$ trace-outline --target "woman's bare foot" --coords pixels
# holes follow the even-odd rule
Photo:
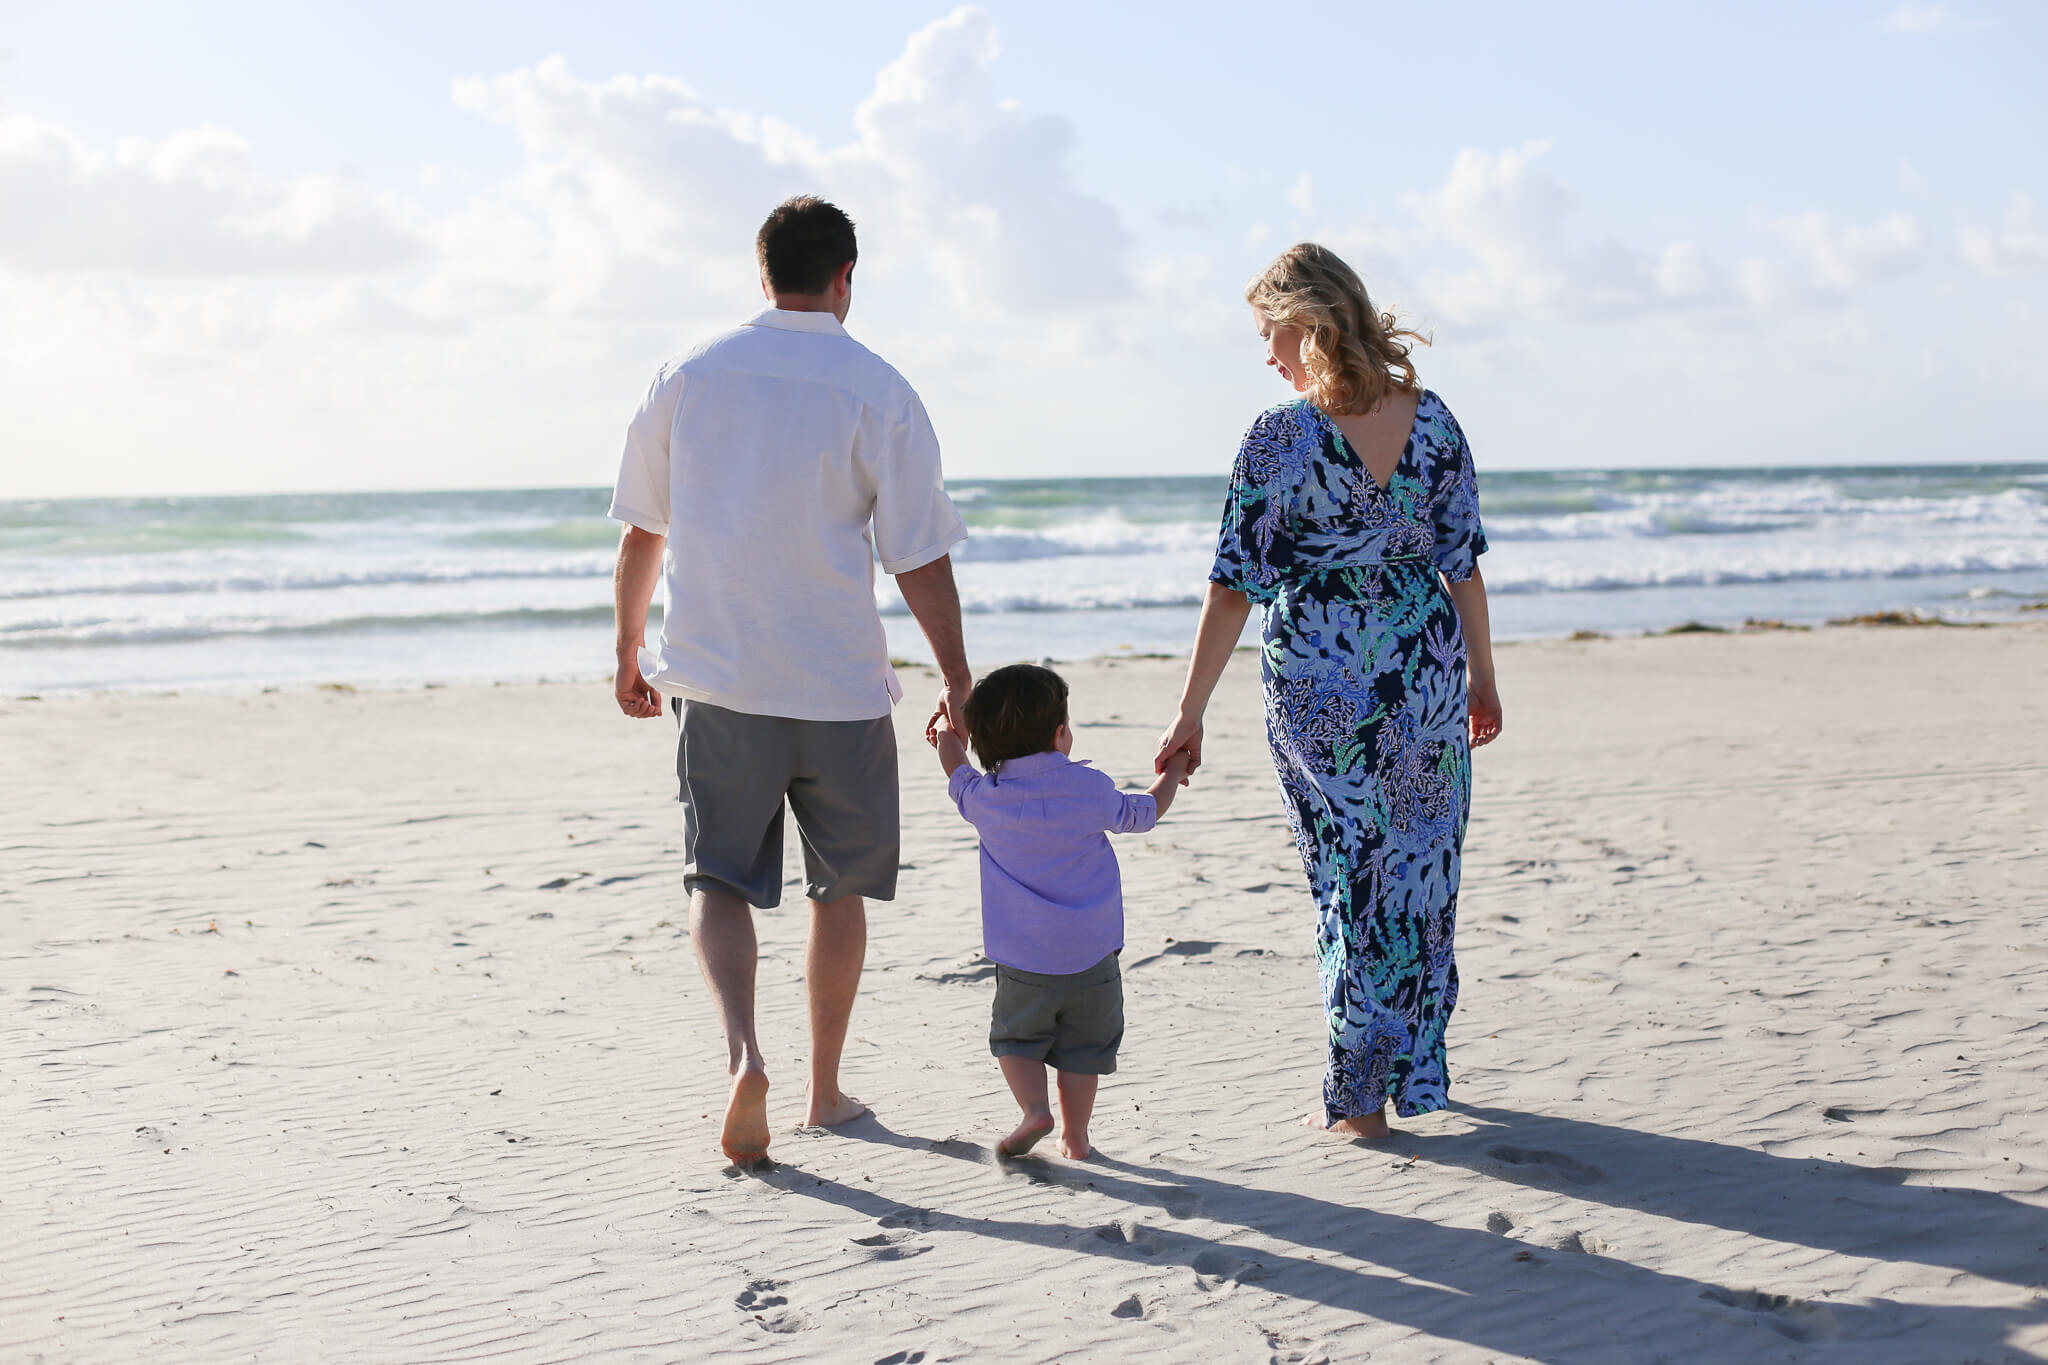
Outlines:
[[[1071,1160],[1085,1160],[1094,1154],[1085,1131],[1078,1133],[1062,1132],[1058,1142],[1058,1149],[1061,1155]]]
[[[1017,1128],[998,1145],[997,1152],[1004,1157],[1015,1157],[1027,1153],[1043,1138],[1053,1130],[1054,1121],[1049,1109],[1041,1107],[1027,1112]]]
[[[1302,1120],[1303,1126],[1344,1136],[1369,1140],[1381,1140],[1392,1136],[1393,1132],[1383,1112],[1378,1111],[1331,1122],[1323,1111],[1317,1110],[1306,1114]]]
[[[764,1071],[755,1066],[745,1066],[733,1077],[721,1140],[722,1151],[735,1166],[750,1166],[766,1159],[770,1136],[765,1104],[770,1083]]]
[[[840,1090],[835,1101],[828,1104],[821,1104],[815,1094],[811,1096],[805,1125],[815,1127],[831,1127],[849,1122],[866,1114],[869,1109],[856,1098]]]

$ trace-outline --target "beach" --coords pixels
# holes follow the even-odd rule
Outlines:
[[[772,1070],[773,1168],[737,1173],[716,1152],[725,1053],[686,936],[671,723],[619,718],[605,682],[76,694],[0,702],[9,878],[0,887],[0,1356],[10,1360],[852,1360],[2030,1361],[2048,1352],[2048,625],[1836,629],[1508,642],[1497,653],[1507,732],[1478,754],[1457,941],[1463,993],[1449,1032],[1453,1106],[1372,1147],[1303,1131],[1324,1052],[1309,904],[1266,752],[1254,658],[1240,652],[1212,703],[1206,766],[1154,833],[1125,839],[1127,1040],[1096,1110],[1097,1161],[994,1158],[1016,1115],[985,1044],[992,970],[979,954],[976,847],[920,737],[934,677],[903,670],[904,875],[896,902],[871,906],[869,958],[843,1075],[873,1114],[838,1131],[801,1131],[803,902],[761,914],[760,1018]],[[1077,754],[1140,786],[1185,664],[1167,657],[1071,664]]]

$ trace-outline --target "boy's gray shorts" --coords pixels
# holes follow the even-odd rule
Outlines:
[[[741,713],[697,700],[674,700],[679,723],[677,769],[684,814],[685,887],[692,891],[707,887],[729,891],[764,909],[780,904],[782,888],[784,803],[794,812],[804,855],[807,896],[824,902],[855,895],[890,901],[896,888],[900,843],[897,751],[893,720],[817,721]]]
[[[1024,1056],[1044,1062],[1063,1072],[1100,1075],[1113,1074],[1124,1027],[1119,952],[1113,952],[1091,967],[1073,974],[1034,974],[998,964],[989,1051],[996,1056]]]

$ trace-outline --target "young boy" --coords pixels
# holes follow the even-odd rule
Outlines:
[[[1118,955],[1124,942],[1119,869],[1105,832],[1140,833],[1151,830],[1187,778],[1187,754],[1180,752],[1144,794],[1125,794],[1107,775],[1069,759],[1073,738],[1068,722],[1068,684],[1050,669],[1020,663],[995,670],[974,686],[964,710],[972,746],[987,772],[974,769],[959,735],[941,718],[932,735],[954,802],[979,832],[984,952],[998,967],[990,1045],[1024,1118],[997,1149],[1004,1157],[1022,1156],[1053,1129],[1045,1066],[1058,1071],[1062,1155],[1078,1161],[1092,1155],[1087,1130],[1100,1075],[1113,1073],[1124,1026]]]

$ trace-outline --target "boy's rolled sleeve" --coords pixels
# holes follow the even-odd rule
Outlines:
[[[953,770],[948,781],[948,794],[964,818],[972,821],[973,817],[968,808],[971,797],[978,794],[983,775],[969,764],[963,764]]]
[[[1159,817],[1155,797],[1148,792],[1136,793],[1117,793],[1118,805],[1113,822],[1109,826],[1111,832],[1127,834],[1149,832],[1155,827]]]

